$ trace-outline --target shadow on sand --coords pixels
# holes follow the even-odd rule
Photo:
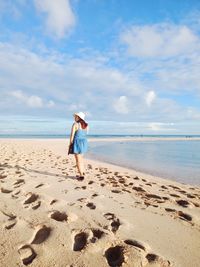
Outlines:
[[[41,171],[33,169],[23,167],[18,165],[12,166],[8,164],[0,164],[0,167],[5,168],[13,169],[17,169],[19,170],[21,169],[27,172],[39,174],[51,176],[55,177],[68,179],[77,180],[77,177],[73,176],[69,176],[67,174],[67,176],[65,175],[52,173],[47,171]]]

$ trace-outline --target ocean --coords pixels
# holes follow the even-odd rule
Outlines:
[[[109,142],[89,142],[89,151],[87,155],[88,158],[95,159],[126,167],[157,176],[174,180],[179,182],[192,184],[196,185],[200,185],[200,140],[168,140],[138,141]]]
[[[196,138],[200,138],[200,135],[138,135],[140,134],[132,135],[128,135],[130,134],[124,135],[120,134],[116,135],[112,135],[110,134],[106,135],[96,134],[90,134],[89,133],[88,138],[113,138],[120,138],[118,137],[125,138],[133,137],[136,138],[146,137],[157,138]],[[0,132],[0,138],[17,138],[21,139],[25,138],[29,139],[34,138],[43,139],[41,138],[49,139],[53,138],[54,139],[58,139],[69,138],[69,134],[37,134],[33,133],[17,134],[1,134]]]

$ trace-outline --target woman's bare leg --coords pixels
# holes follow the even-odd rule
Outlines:
[[[78,171],[81,177],[82,176],[84,175],[84,171],[83,158],[81,154],[75,154],[76,164]]]

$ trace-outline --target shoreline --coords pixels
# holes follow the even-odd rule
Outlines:
[[[109,169],[109,167],[122,170],[140,176],[144,176],[150,178],[148,179],[158,180],[163,183],[176,183],[180,185],[184,185],[198,187],[200,188],[200,186],[199,184],[195,184],[178,181],[167,176],[163,175],[158,175],[149,173],[142,170],[137,170],[136,168],[126,167],[128,166],[123,166],[117,163],[107,162],[109,161],[104,161],[100,159],[93,159],[86,157],[85,156],[85,160],[89,163],[97,165],[107,166]]]
[[[0,254],[0,266],[24,266],[23,262],[28,262],[30,267],[45,266],[63,266],[67,263],[72,266],[80,267],[84,266],[91,267],[98,265],[104,267],[108,267],[113,257],[118,259],[119,266],[130,267],[154,267],[179,267],[198,266],[200,259],[199,251],[200,243],[200,187],[185,184],[142,173],[123,167],[90,159],[85,159],[86,175],[84,180],[80,182],[75,178],[77,173],[73,155],[66,157],[67,140],[60,142],[53,140],[47,142],[30,140],[4,141],[0,140],[0,195],[1,199],[0,206],[0,237],[1,241]]]
[[[156,177],[159,179],[165,180],[173,183],[173,182],[185,185],[198,186],[196,187],[200,186],[199,184],[192,184],[185,182],[177,181],[172,178],[171,178],[166,175],[159,175],[146,172],[142,170],[138,170],[135,168],[130,167],[121,165],[117,163],[110,162],[103,159],[101,159],[97,157],[94,159],[87,157],[87,153],[84,158],[89,164],[89,161],[95,163],[95,162],[101,165],[108,165],[115,168],[118,167],[118,168],[126,170],[130,172],[137,173],[143,176]],[[69,139],[55,139],[57,138],[49,139],[37,139],[33,138],[27,139],[20,139],[16,138],[6,139],[8,138],[2,139],[0,137],[0,143],[3,141],[20,142],[24,142],[26,143],[33,142],[37,143],[41,148],[42,143],[45,142],[43,143],[49,147],[47,148],[52,148],[56,151],[60,153],[64,156],[69,157],[69,156],[64,148],[63,150],[63,144],[65,144],[67,148]],[[103,142],[105,141],[109,142],[130,141],[134,141],[139,142],[144,141],[146,140],[130,139],[123,138],[119,139],[109,138],[109,140],[105,139],[92,138],[94,139],[88,141],[97,142]],[[146,139],[147,142],[152,141],[167,141],[169,140],[163,139],[165,140],[161,139],[152,140],[148,138],[149,139]],[[194,140],[178,139],[171,139],[170,141],[178,141],[176,140],[185,141],[192,141]]]
[[[200,185],[196,185],[173,180],[169,178],[150,174],[150,173],[140,171],[135,169],[122,166],[120,166],[120,165],[108,162],[106,162],[96,159],[85,158],[86,162],[95,166],[101,166],[102,168],[106,167],[107,168],[111,168],[117,171],[126,172],[132,175],[143,177],[145,177],[150,180],[154,182],[159,181],[160,183],[167,184],[172,183],[178,185],[184,186],[195,187],[200,189]]]
[[[95,137],[89,137],[88,135],[88,140],[91,142],[123,142],[127,141],[138,142],[146,141],[144,142],[153,141],[200,141],[200,137],[155,137],[157,136],[153,137],[129,137],[103,137],[99,138]],[[23,136],[18,138],[14,137],[0,137],[0,140],[11,140],[9,141],[16,140],[39,140],[37,141],[46,140],[51,140],[60,141],[67,140],[70,138],[68,137],[64,138],[64,137],[57,138],[56,136],[55,138],[49,137],[45,138],[41,137],[23,137]]]
[[[97,158],[93,159],[92,159],[86,155],[84,158],[87,164],[88,163],[92,163],[96,165],[104,165],[115,169],[119,169],[143,176],[154,177],[164,182],[164,181],[168,181],[172,183],[176,183],[178,184],[191,186],[200,187],[200,185],[196,184],[192,184],[184,182],[174,180],[169,177],[165,176],[166,175],[161,176],[154,174],[149,173],[144,171],[129,167],[120,165],[121,164],[109,162],[105,160],[106,161]],[[72,157],[72,155],[67,155],[67,150],[63,149],[63,141],[65,144],[67,148],[68,144],[68,139],[8,139],[4,139],[4,141],[19,142],[24,142],[26,143],[32,141],[36,143],[41,147],[43,147],[45,142],[47,148],[52,149],[58,153],[62,154],[64,156],[68,157]],[[97,139],[95,139],[92,141],[101,141]],[[113,142],[112,138],[111,140],[110,138],[109,142]],[[120,142],[117,139],[116,142]],[[0,139],[0,145],[1,143],[1,139]]]

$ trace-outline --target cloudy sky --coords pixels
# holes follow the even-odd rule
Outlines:
[[[91,126],[91,133],[136,134],[200,134],[200,0],[194,0],[55,0],[0,0],[0,134],[13,133],[66,133],[71,122],[73,112],[80,111],[86,112],[88,120]]]

